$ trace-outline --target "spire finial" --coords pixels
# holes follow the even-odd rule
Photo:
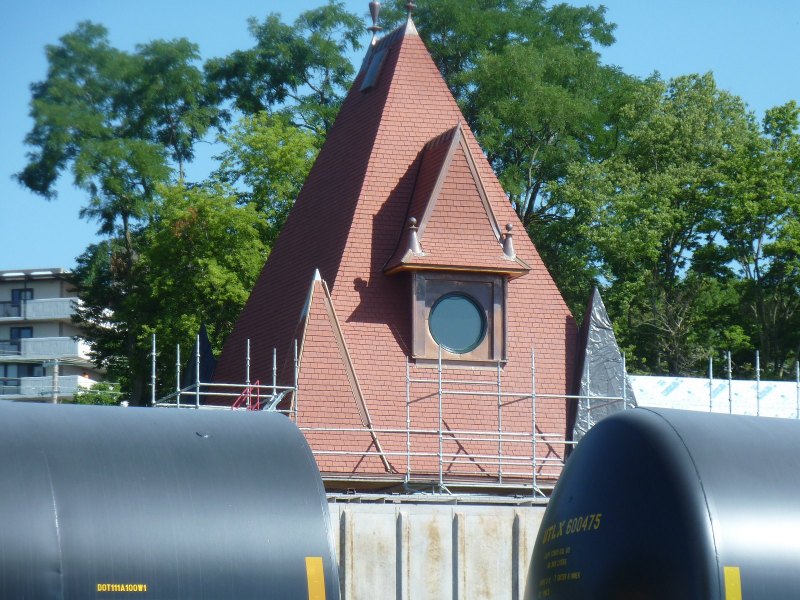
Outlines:
[[[416,256],[420,256],[424,254],[418,238],[417,226],[417,219],[413,217],[408,218],[409,232],[410,230],[408,249]]]
[[[513,236],[512,232],[513,226],[511,223],[507,223],[505,227],[506,231],[503,237],[503,249],[504,257],[508,259],[515,259],[516,255],[513,243]]]
[[[374,45],[376,40],[377,33],[381,31],[382,27],[378,25],[378,19],[380,11],[381,5],[379,1],[373,0],[369,4],[369,8],[372,21],[372,26],[368,27],[368,31],[372,32],[372,37],[371,44]]]
[[[410,18],[412,13],[416,8],[416,4],[412,1],[414,0],[409,0],[406,4],[406,8],[408,17]]]

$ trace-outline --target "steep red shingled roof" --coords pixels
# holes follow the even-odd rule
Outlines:
[[[419,172],[425,145],[463,121],[463,116],[411,22],[374,45],[372,55],[385,48],[386,54],[374,86],[361,92],[364,71],[358,76],[230,338],[226,342],[214,379],[232,382],[242,380],[246,340],[251,339],[251,379],[270,379],[272,348],[276,346],[281,364],[292,365],[292,341],[304,333],[298,404],[311,410],[299,422],[326,423],[347,412],[346,423],[365,430],[357,445],[366,447],[370,438],[355,409],[352,387],[348,382],[334,334],[309,336],[303,316],[310,282],[317,267],[327,283],[353,369],[382,444],[396,469],[431,473],[437,469],[432,458],[404,458],[407,438],[401,431],[409,418],[412,428],[434,430],[439,424],[434,370],[423,362],[409,364],[409,378],[420,382],[407,385],[406,362],[411,352],[411,279],[407,273],[383,273],[404,235],[415,186],[427,185]],[[567,393],[572,378],[576,325],[469,128],[462,125],[464,142],[498,226],[514,223],[517,258],[531,269],[508,283],[506,302],[506,360],[502,366],[503,390],[520,393],[520,399],[510,399],[502,415],[505,430],[530,431],[531,417],[531,350],[536,349],[536,394],[555,395]],[[467,154],[458,149],[446,174],[454,189],[442,189],[423,233],[426,248],[445,257],[457,242],[501,258],[502,250],[477,202],[462,211],[457,202],[461,193],[476,198],[475,178],[463,170],[469,167]],[[498,428],[497,403],[489,397],[447,397],[443,402],[443,426],[451,430]],[[353,449],[332,432],[317,431],[311,446],[325,457],[322,472],[335,475],[353,472]],[[498,467],[484,464],[470,457],[492,450],[484,444],[457,441],[454,434],[444,440],[444,451],[457,457],[442,467],[447,472],[465,469],[474,474],[489,474]],[[535,404],[539,431],[564,433],[565,400],[546,396]],[[449,378],[495,381],[495,369],[451,368]],[[373,456],[356,462],[361,476],[387,474],[385,466]],[[436,436],[421,435],[414,441],[416,453],[436,452]],[[562,449],[542,444],[536,454],[558,455]],[[530,443],[505,452],[530,453]],[[280,383],[290,381],[290,369],[285,369]]]

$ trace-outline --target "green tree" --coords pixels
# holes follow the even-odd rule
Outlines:
[[[124,52],[110,46],[106,29],[99,25],[84,21],[72,32],[62,37],[60,43],[46,48],[49,66],[46,79],[32,86],[31,115],[35,124],[25,140],[32,149],[27,166],[16,176],[23,185],[49,199],[55,196],[55,183],[65,169],[71,171],[75,185],[87,192],[89,199],[81,215],[99,223],[101,234],[120,237],[125,245],[129,272],[134,260],[131,235],[136,222],[146,218],[158,184],[168,181],[172,171],[170,156],[182,172],[184,162],[192,158],[193,146],[221,116],[218,109],[206,99],[202,72],[193,64],[198,58],[197,47],[185,40],[159,41],[138,47],[135,53]]]
[[[216,352],[221,351],[222,343],[231,331],[268,255],[269,248],[262,240],[265,228],[269,227],[263,214],[252,204],[240,205],[235,194],[225,187],[214,185],[191,187],[175,185],[160,188],[161,198],[150,226],[142,232],[141,275],[150,285],[132,300],[131,307],[144,317],[139,340],[140,352],[146,353],[150,346],[151,334],[156,333],[162,354],[172,355],[176,343],[187,349],[191,348],[201,325],[205,323]],[[174,361],[159,361],[166,372],[158,380],[167,381],[172,379]]]
[[[219,169],[212,175],[213,179],[236,187],[240,203],[253,205],[265,219],[267,226],[265,242],[271,246],[282,226],[307,176],[324,138],[307,130],[293,126],[286,115],[261,112],[254,115],[242,117],[229,132],[220,136],[219,141],[224,144],[224,150],[217,158],[220,162]]]
[[[708,306],[725,305],[716,284],[706,276],[690,275],[695,253],[716,236],[720,226],[715,218],[726,184],[726,170],[742,148],[757,139],[757,127],[740,99],[717,88],[711,75],[679,77],[666,83],[653,77],[620,113],[631,125],[621,131],[617,151],[604,162],[574,163],[562,193],[594,209],[594,218],[586,233],[591,235],[596,264],[611,286],[605,296],[615,318],[623,344],[633,350],[643,369],[674,374],[693,369],[703,352],[703,345],[697,343],[698,323],[703,323]],[[718,335],[734,336],[733,330]]]
[[[289,116],[293,124],[306,129],[319,136],[324,136],[332,125],[342,100],[351,83],[355,71],[347,53],[359,48],[364,26],[361,17],[345,11],[343,3],[330,0],[325,6],[305,11],[290,25],[282,22],[278,14],[269,14],[262,23],[255,19],[249,19],[250,32],[256,43],[252,49],[236,51],[226,57],[209,60],[206,65],[206,71],[210,80],[216,84],[217,98],[230,100],[235,108],[245,114],[280,111]]]
[[[155,140],[167,149],[173,162],[177,166],[179,179],[185,179],[185,164],[193,160],[195,143],[206,135],[210,128],[221,124],[225,117],[217,103],[211,100],[208,86],[203,72],[197,65],[200,58],[198,46],[183,38],[170,41],[158,40],[137,47],[138,70],[128,99],[135,131],[142,132],[143,137]]]
[[[35,124],[25,140],[31,148],[26,167],[16,175],[21,184],[48,199],[55,197],[55,184],[65,171],[71,172],[74,184],[85,191],[89,198],[80,215],[99,223],[99,232],[108,238],[90,247],[78,260],[75,282],[84,305],[77,316],[94,343],[97,362],[119,372],[119,365],[133,361],[137,351],[137,315],[125,311],[129,297],[135,297],[144,283],[138,276],[138,232],[151,216],[159,187],[170,180],[176,165],[181,178],[184,163],[192,158],[194,143],[222,118],[218,107],[208,100],[203,72],[197,67],[198,48],[186,40],[158,41],[137,47],[133,54],[111,47],[105,27],[85,21],[46,50],[49,65],[46,79],[32,86],[31,115]],[[128,390],[137,404],[142,401],[144,388],[140,378],[134,377]]]
[[[123,397],[120,391],[117,383],[100,382],[95,384],[90,388],[82,388],[74,395],[74,403],[88,405],[104,405],[109,406],[118,405]]]
[[[129,270],[126,245],[118,238],[110,238],[89,246],[76,260],[76,266],[71,275],[72,282],[82,302],[78,305],[73,319],[81,328],[89,343],[91,358],[98,366],[106,370],[109,378],[120,383],[122,391],[129,396],[134,404],[144,403],[146,363],[146,354],[141,356],[137,343],[137,331],[138,315],[130,306],[130,298],[138,293],[144,282],[136,277],[138,263],[133,264],[133,271]],[[131,235],[131,245],[136,253],[139,247],[139,235]]]
[[[235,194],[223,187],[211,185],[189,187],[179,184],[160,186],[149,225],[137,230],[133,238],[138,259],[134,267],[134,286],[122,289],[116,278],[118,240],[110,240],[91,246],[77,260],[74,279],[83,302],[78,309],[78,321],[86,332],[95,362],[107,369],[108,376],[120,382],[122,390],[137,404],[144,404],[150,375],[151,335],[156,332],[160,356],[172,356],[176,344],[189,349],[202,323],[206,323],[211,339],[220,344],[230,332],[269,251],[262,239],[268,226],[253,205],[239,205]],[[159,382],[173,381],[173,361],[159,360]]]
[[[800,349],[800,272],[798,262],[800,255],[797,232],[800,215],[800,110],[795,101],[767,110],[762,123],[761,134],[741,149],[727,168],[726,181],[716,216],[719,227],[717,243],[707,248],[703,257],[719,270],[730,269],[740,281],[743,308],[753,346],[761,351],[762,364],[772,376],[782,377],[791,369]]]

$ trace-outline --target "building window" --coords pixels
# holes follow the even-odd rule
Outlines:
[[[0,364],[0,393],[16,393],[16,389],[20,387],[20,382],[18,370],[18,365],[14,364]]]
[[[33,298],[33,289],[12,289],[11,291],[12,305],[19,306],[23,301],[32,300]]]
[[[32,327],[10,327],[10,336],[11,340],[16,340],[33,338]]]
[[[506,280],[502,275],[437,271],[415,271],[413,275],[414,298],[412,319],[413,339],[413,356],[417,359],[438,359],[440,350],[443,361],[493,362],[505,360],[505,302]]]
[[[465,293],[453,292],[444,295],[437,299],[430,311],[429,320],[429,326],[430,332],[435,341],[444,349],[455,354],[465,354],[475,349],[486,336],[486,319],[482,308],[475,299]]]
[[[44,376],[44,370],[42,365],[32,364],[8,364],[0,363],[0,394],[16,394],[21,383],[21,378],[28,377],[40,377]]]
[[[42,365],[34,364],[19,364],[18,367],[18,377],[40,377],[44,376],[44,370]]]

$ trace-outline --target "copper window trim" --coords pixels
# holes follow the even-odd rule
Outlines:
[[[486,333],[480,344],[469,352],[461,354],[453,353],[442,348],[442,361],[451,364],[483,366],[495,365],[506,360],[506,340],[507,336],[506,313],[507,279],[501,275],[490,273],[477,273],[430,271],[420,271],[412,273],[412,358],[421,363],[439,359],[439,348],[430,332],[428,321],[432,307],[438,299],[450,293],[461,292],[471,297],[483,309],[486,326]]]

